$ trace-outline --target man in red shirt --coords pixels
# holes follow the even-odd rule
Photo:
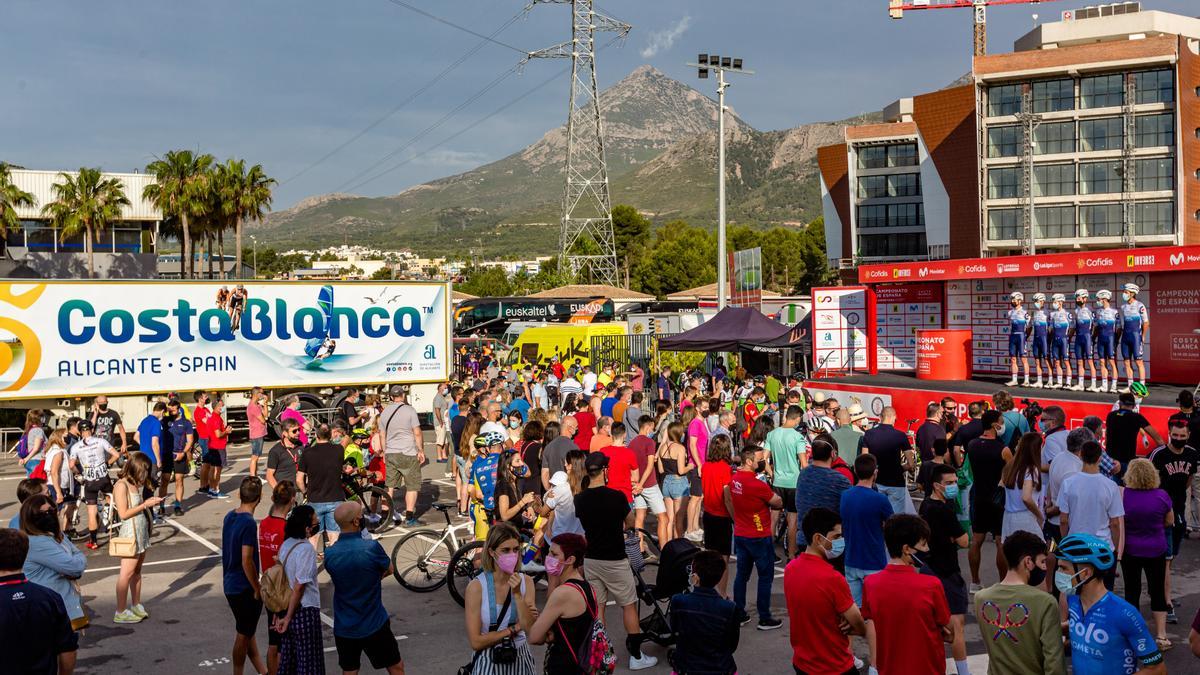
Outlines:
[[[602,447],[598,451],[610,459],[608,487],[623,492],[632,509],[634,503],[634,493],[633,486],[639,482],[639,466],[638,459],[630,448],[624,445],[625,431],[624,424],[618,423],[612,426],[612,444]],[[641,493],[641,485],[636,492]]]
[[[193,410],[192,419],[195,430],[195,436],[198,455],[193,458],[193,477],[199,478],[204,455],[208,452],[210,436],[207,421],[210,412],[207,406],[209,399],[208,393],[199,389],[194,394],[195,405]],[[202,481],[202,489],[207,488],[207,481]]]
[[[928,556],[929,527],[918,515],[900,514],[891,517],[884,523],[884,537],[890,560],[884,570],[869,576],[864,581],[862,613],[867,622],[867,636],[879,675],[944,675],[946,668],[943,642],[951,640],[950,612],[941,582],[935,576],[919,574],[917,570]]]
[[[782,499],[763,481],[758,479],[756,472],[759,446],[748,446],[741,451],[741,463],[725,490],[726,505],[734,520],[734,554],[737,560],[734,588],[734,601],[739,613],[740,624],[744,625],[751,620],[746,610],[746,590],[752,566],[758,573],[757,598],[756,603],[759,616],[758,630],[772,630],[780,627],[783,622],[771,616],[770,605],[775,559],[770,510],[782,508]]]
[[[849,626],[849,634],[866,635],[866,625],[858,607],[854,602],[844,576],[835,569],[829,561],[840,557],[844,549],[840,515],[829,509],[818,507],[812,509],[805,515],[801,527],[809,546],[787,565],[784,576],[784,588],[790,624],[790,640],[793,650],[793,665],[797,673],[813,675],[858,673],[847,635],[841,628],[843,623]]]

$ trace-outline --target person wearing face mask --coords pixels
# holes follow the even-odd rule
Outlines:
[[[534,675],[537,669],[525,632],[534,625],[535,587],[533,581],[519,571],[521,542],[518,531],[506,523],[497,523],[489,532],[481,556],[482,572],[468,585],[465,595],[465,620],[468,639],[475,653],[470,671],[474,673],[503,673],[507,675]],[[500,646],[513,657],[511,662],[497,663],[494,647]]]
[[[1186,537],[1188,526],[1186,510],[1188,486],[1193,483],[1200,467],[1200,452],[1189,442],[1190,432],[1188,421],[1175,417],[1170,420],[1168,443],[1152,452],[1148,457],[1158,471],[1161,485],[1171,499],[1174,516],[1174,523],[1170,533],[1171,549],[1167,564],[1166,586],[1168,599],[1170,598],[1172,558],[1178,554],[1182,540]],[[1173,620],[1174,610],[1172,606],[1167,616],[1168,620]],[[1193,498],[1200,491],[1193,487]]]
[[[951,650],[957,674],[968,675],[970,671],[966,660],[965,627],[965,617],[968,607],[968,597],[967,586],[961,574],[958,552],[969,545],[967,532],[960,523],[955,507],[958,491],[956,471],[945,463],[935,467],[931,475],[931,491],[929,497],[921,503],[920,516],[929,525],[930,534],[928,539],[929,555],[923,557],[925,564],[920,570],[924,574],[937,578],[941,584],[951,616],[950,625],[952,632]]]
[[[1070,311],[1064,308],[1066,297],[1062,293],[1057,293],[1052,296],[1052,309],[1049,315],[1051,348],[1049,354],[1052,371],[1048,371],[1049,383],[1049,388],[1070,389],[1073,375],[1069,358],[1070,352],[1068,336],[1074,320]]]
[[[1137,383],[1145,385],[1145,363],[1143,355],[1143,345],[1148,341],[1149,321],[1148,313],[1144,304],[1137,300],[1140,289],[1136,284],[1126,283],[1123,288],[1124,303],[1119,310],[1121,319],[1119,340],[1121,356],[1124,361],[1127,384],[1118,391],[1129,392],[1135,382],[1133,364],[1137,365]],[[1114,373],[1114,386],[1116,377]]]
[[[324,672],[324,660],[320,595],[317,578],[318,570],[317,551],[309,541],[320,534],[320,522],[312,506],[305,504],[294,508],[288,517],[284,532],[286,537],[277,554],[292,592],[286,610],[272,621],[273,630],[281,635],[279,673],[311,673]]]
[[[752,569],[758,574],[756,605],[759,617],[758,630],[778,629],[783,623],[772,616],[770,607],[775,558],[770,510],[782,508],[782,499],[757,475],[760,447],[749,446],[742,449],[740,456],[740,466],[724,489],[725,506],[734,519],[733,550],[737,560],[734,588],[734,599],[739,611],[739,622],[743,625],[751,620],[746,610],[746,591]]]
[[[1166,673],[1164,657],[1139,611],[1107,588],[1103,579],[1115,565],[1116,555],[1110,543],[1098,537],[1086,534],[1074,534],[1064,538],[1057,549],[1058,566],[1054,580],[1056,588],[1067,597],[1068,633],[1071,645],[1071,664],[1074,675],[1097,675],[1115,673],[1130,675],[1135,672],[1151,675]]]
[[[587,542],[583,535],[576,533],[562,533],[552,538],[549,555],[546,559],[546,571],[553,583],[552,589],[544,607],[528,633],[529,642],[536,645],[547,644],[544,662],[544,673],[579,672],[579,648],[587,644],[599,612],[599,605],[591,585],[584,579],[583,568]]]
[[[1096,337],[1095,354],[1102,380],[1098,390],[1102,392],[1109,391],[1117,394],[1119,385],[1116,356],[1116,334],[1118,323],[1120,319],[1120,312],[1111,305],[1112,293],[1107,290],[1099,290],[1096,296],[1099,303],[1094,319]],[[1109,382],[1110,371],[1112,380],[1110,389]]]
[[[925,521],[916,515],[898,514],[888,519],[884,526],[884,540],[890,559],[885,569],[864,579],[862,614],[867,623],[867,634],[875,669],[881,675],[942,675],[945,671],[944,641],[948,641],[952,635],[950,612],[942,585],[935,576],[917,573],[917,568],[924,566],[929,554],[930,529]]]
[[[807,512],[800,526],[808,544],[805,550],[787,565],[784,575],[784,589],[789,619],[790,641],[793,650],[792,665],[797,673],[857,673],[861,665],[851,651],[848,635],[866,635],[866,626],[859,608],[854,601],[847,581],[830,563],[842,556],[846,543],[843,537],[841,519],[833,510],[818,507]]]
[[[525,465],[519,453],[506,449],[502,454],[498,465],[495,491],[497,520],[507,521],[520,529],[529,525],[525,510],[535,502],[536,496],[533,491],[520,492],[521,480],[529,476],[529,467]]]
[[[1047,378],[1052,385],[1053,377],[1049,359],[1049,347],[1048,343],[1049,331],[1049,313],[1046,307],[1046,297],[1044,293],[1036,293],[1033,297],[1033,310],[1030,314],[1030,321],[1028,329],[1030,336],[1030,352],[1034,360],[1036,379],[1030,386],[1034,388],[1041,388],[1045,386],[1042,379],[1043,365],[1045,366]]]
[[[89,625],[89,620],[83,608],[77,582],[87,568],[86,556],[73,544],[64,537],[53,500],[48,495],[40,494],[29,498],[21,505],[20,530],[29,536],[29,551],[22,568],[27,580],[56,592],[61,597],[71,623],[71,629],[77,631]]]
[[[1003,506],[996,503],[995,498],[1005,465],[1013,458],[1011,450],[998,438],[1003,430],[1003,421],[1000,411],[988,410],[981,417],[983,434],[967,446],[967,456],[971,464],[974,480],[971,490],[970,516],[973,527],[972,539],[968,554],[972,585],[970,590],[977,591],[980,587],[980,570],[983,543],[990,534],[999,545],[1003,522]],[[1004,561],[1000,546],[996,545],[996,565],[1000,575],[1005,574]]]
[[[391,560],[377,541],[356,535],[366,531],[366,520],[361,503],[344,502],[335,509],[334,517],[344,535],[326,551],[325,568],[333,583],[333,630],[339,665],[344,672],[356,672],[360,669],[362,653],[366,654],[373,668],[386,671],[391,675],[403,675],[404,667],[387,611],[381,599],[381,581],[392,573]]]
[[[1010,294],[1011,309],[1006,313],[1010,326],[1008,349],[1012,376],[1005,386],[1017,386],[1020,373],[1019,364],[1024,367],[1024,377],[1023,386],[1030,386],[1028,362],[1026,355],[1026,333],[1030,318],[1029,313],[1023,306],[1024,296],[1021,292],[1015,291]]]
[[[705,550],[696,554],[692,560],[690,582],[693,590],[674,595],[671,599],[668,615],[670,626],[677,636],[676,648],[671,658],[672,671],[678,675],[733,675],[738,671],[734,656],[740,640],[740,628],[734,603],[720,595],[716,588],[727,567],[724,557],[717,552]]]
[[[1088,305],[1090,297],[1089,290],[1081,288],[1075,292],[1076,307],[1073,313],[1071,328],[1072,337],[1071,342],[1077,377],[1077,381],[1070,389],[1074,391],[1082,391],[1085,387],[1085,367],[1090,375],[1091,384],[1087,391],[1098,391],[1095,365],[1093,361],[1093,336],[1094,314]]]
[[[1003,540],[1003,552],[1008,565],[1008,572],[1001,582],[975,593],[974,610],[988,656],[990,675],[1025,675],[1029,673],[1040,673],[1046,675],[1066,675],[1058,604],[1053,597],[1039,588],[1046,577],[1047,544],[1032,533],[1019,531]],[[1011,620],[1022,616],[1026,620]]]
[[[127,450],[127,435],[120,416],[116,411],[110,408],[107,396],[99,394],[96,398],[91,411],[91,420],[94,430],[94,435],[118,449],[121,455],[125,455]]]

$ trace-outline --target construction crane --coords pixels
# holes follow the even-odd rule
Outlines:
[[[974,56],[981,56],[986,54],[987,37],[986,32],[986,12],[988,6],[1027,4],[1036,4],[1055,0],[889,0],[889,12],[892,19],[902,19],[905,11],[937,9],[974,8]]]

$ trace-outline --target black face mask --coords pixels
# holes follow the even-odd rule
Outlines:
[[[1046,570],[1035,565],[1035,566],[1030,572],[1028,584],[1035,587],[1042,585],[1045,579],[1047,574]]]
[[[107,411],[108,407],[108,405],[107,404],[103,404],[98,406],[99,411],[103,412]]]
[[[1178,449],[1183,449],[1187,443],[1187,439],[1176,439],[1172,438],[1169,442],[1172,447]]]

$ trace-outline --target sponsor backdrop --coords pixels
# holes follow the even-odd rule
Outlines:
[[[1200,325],[1200,273],[1190,272],[1155,273],[1153,286],[1148,296],[1142,297],[1150,317],[1150,348],[1159,358],[1159,369],[1169,381],[1190,383],[1200,381]]]
[[[877,355],[871,339],[876,327],[874,294],[865,287],[812,288],[813,302],[812,321],[814,357],[814,369],[818,371],[837,370],[877,373]]]
[[[246,284],[247,297],[240,311],[235,305],[218,306],[219,282],[90,282],[0,283],[0,399],[246,388],[253,386],[320,386],[349,383],[432,382],[447,378],[449,366],[449,285],[441,284],[306,283],[296,282]]]

